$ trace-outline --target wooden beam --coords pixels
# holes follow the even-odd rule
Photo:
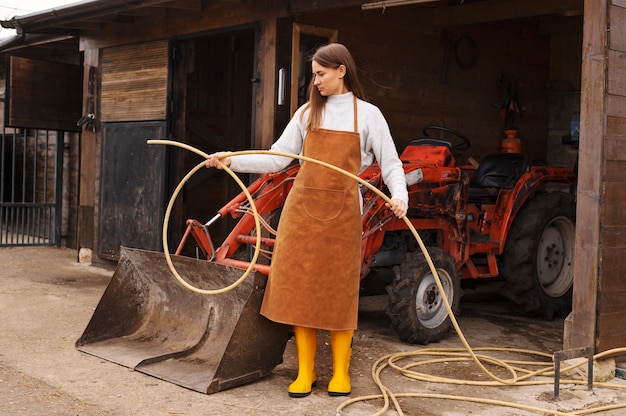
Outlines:
[[[335,9],[359,6],[359,7],[364,3],[368,2],[364,0],[319,0],[315,1],[307,0],[290,0],[288,4],[287,8],[290,13],[295,14],[300,14],[308,12],[325,11]]]
[[[96,120],[97,131],[93,131],[83,128],[81,137],[79,183],[80,188],[79,195],[79,205],[77,230],[78,248],[86,248],[93,249],[95,241],[95,226],[96,220],[94,208],[96,197],[96,190],[97,186],[96,175],[96,162],[98,159],[97,140],[99,133],[99,120]],[[96,69],[94,76],[97,81],[98,76],[99,50],[95,50],[85,50],[84,55],[83,86],[84,96],[86,99],[89,88],[89,78],[90,66]],[[88,114],[92,109],[85,98],[83,105],[83,113]],[[94,89],[94,102],[98,101],[98,91]],[[99,82],[95,82],[96,89]]]
[[[199,11],[203,8],[201,0],[177,0],[168,2],[161,5],[151,6],[154,7],[164,7],[173,9],[177,9],[194,10]]]
[[[577,203],[577,225],[575,246],[574,283],[571,339],[569,345],[573,348],[592,346],[596,347],[596,319],[599,271],[601,208],[604,165],[603,161],[606,112],[605,104],[606,62],[607,52],[606,48],[608,20],[607,11],[607,3],[611,0],[585,1],[583,33],[582,87],[581,98],[579,164]]]
[[[262,74],[262,77],[256,85],[258,86],[256,94],[256,109],[254,147],[265,149],[269,149],[273,142],[275,137],[274,127],[275,113],[276,81],[276,47],[277,25],[275,19],[266,19],[260,26],[260,34],[257,54],[258,58],[257,74]]]
[[[148,42],[155,39],[162,39],[218,29],[233,26],[251,24],[269,19],[275,19],[282,16],[287,16],[283,0],[269,0],[262,2],[245,1],[236,7],[229,1],[210,2],[201,12],[182,11],[167,13],[165,8],[146,8],[150,13],[137,19],[132,30],[127,29],[119,30],[119,24],[108,24],[98,31],[81,33],[80,50],[96,48],[104,48],[122,44]],[[136,9],[137,14],[143,9]]]
[[[80,21],[72,22],[64,25],[60,28],[51,28],[49,32],[52,32],[53,30],[58,33],[65,33],[71,32],[81,33],[78,31],[97,31],[102,29],[104,23],[95,21],[91,22],[86,20],[82,20]]]
[[[548,15],[552,14],[570,16],[582,14],[583,8],[583,0],[553,0],[549,1],[541,0],[487,0],[483,1],[438,8],[433,11],[433,23],[437,26],[454,26],[489,22]]]

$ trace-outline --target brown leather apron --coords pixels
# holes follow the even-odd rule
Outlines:
[[[304,161],[284,205],[280,220],[270,274],[261,309],[261,313],[271,320],[285,324],[330,330],[356,329],[357,325],[360,267],[361,221],[358,183],[352,179],[321,165]],[[354,132],[322,129],[308,132],[304,142],[303,155],[332,164],[356,175],[361,163],[360,144],[355,97],[354,106]]]

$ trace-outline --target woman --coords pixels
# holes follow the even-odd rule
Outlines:
[[[333,375],[327,387],[330,396],[344,396],[352,392],[348,372],[354,331],[357,325],[358,302],[361,260],[361,204],[358,183],[346,176],[312,162],[303,162],[283,208],[273,255],[270,274],[261,310],[262,314],[271,320],[294,326],[298,360],[298,376],[288,389],[290,397],[306,397],[317,381],[314,367],[318,329],[330,330],[333,361]],[[309,101],[297,111],[271,150],[282,153],[299,154],[337,166],[358,175],[376,160],[380,166],[384,180],[392,196],[391,209],[398,218],[406,215],[408,199],[404,172],[386,121],[378,108],[365,101],[365,94],[357,76],[356,66],[346,46],[334,43],[319,48],[311,59],[313,75],[309,89]],[[237,172],[262,173],[279,171],[289,165],[291,158],[267,155],[242,155],[230,157],[226,151],[208,156],[206,167],[220,167],[220,162]]]

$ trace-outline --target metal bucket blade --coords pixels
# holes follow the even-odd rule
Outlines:
[[[75,344],[79,350],[203,393],[211,393],[244,384],[269,374],[281,360],[288,337],[288,327],[270,321],[260,315],[259,310],[266,277],[258,274],[253,275],[235,289],[220,295],[203,295],[188,290],[176,281],[168,267],[163,253],[159,253],[122,247],[118,266],[93,315],[83,334]],[[173,262],[180,275],[193,285],[205,289],[215,289],[227,286],[241,276],[242,270],[184,257],[172,257]]]

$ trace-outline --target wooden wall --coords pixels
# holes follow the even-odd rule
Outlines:
[[[576,111],[575,105],[564,105],[560,115],[551,121],[549,95],[555,92],[562,94],[561,85],[552,92],[551,65],[555,63],[572,63],[572,72],[580,71],[580,52],[555,61],[553,48],[561,45],[551,40],[574,27],[580,40],[581,17],[492,21],[501,18],[491,13],[488,19],[483,16],[464,16],[471,21],[481,22],[473,25],[459,25],[464,19],[451,20],[455,26],[434,26],[433,22],[442,22],[441,16],[420,5],[386,8],[384,13],[380,10],[362,11],[359,5],[341,8],[340,4],[326,12],[310,12],[319,8],[309,5],[301,13],[296,1],[288,11],[283,1],[273,0],[261,6],[258,2],[250,2],[236,8],[220,3],[211,3],[200,9],[177,9],[175,13],[166,13],[161,9],[147,9],[145,18],[137,18],[129,28],[124,23],[104,24],[99,31],[82,33],[80,46],[83,50],[169,38],[256,22],[274,22],[276,18],[286,17],[285,21],[338,29],[339,40],[351,48],[363,73],[371,98],[386,114],[399,148],[420,135],[425,124],[442,124],[462,132],[472,139],[474,146],[467,154],[479,159],[487,153],[498,151],[504,123],[494,105],[501,99],[500,80],[514,77],[519,81],[521,102],[525,109],[520,122],[520,132],[526,152],[532,160],[553,160],[548,155],[548,137],[552,137],[550,151],[556,155],[561,154],[560,136],[569,129],[570,113]],[[290,31],[282,31],[278,26],[278,36],[262,46],[258,57],[266,61],[274,44],[280,46],[275,51],[278,61],[285,50],[280,47],[289,41]],[[264,134],[256,136],[256,141],[266,147],[271,128],[261,125]],[[281,109],[277,108],[276,137],[284,125]],[[575,158],[575,151],[569,157],[556,163],[571,165]],[[576,44],[575,37],[560,41],[568,46]],[[262,87],[267,95],[270,86],[266,75]],[[567,93],[580,93],[574,82],[574,88]],[[572,52],[559,52],[559,59]],[[348,6],[356,1],[337,2]],[[262,67],[271,68],[269,62]]]
[[[537,21],[525,22],[516,21],[494,22],[444,28],[433,27],[428,9],[416,6],[405,6],[365,12],[357,8],[351,8],[329,14],[309,15],[298,18],[302,23],[339,29],[339,40],[351,49],[360,68],[372,102],[380,107],[387,119],[399,148],[403,148],[410,140],[421,136],[423,126],[430,124],[444,125],[467,135],[472,141],[473,147],[465,153],[479,160],[488,153],[499,151],[504,124],[496,105],[501,99],[500,82],[508,83],[512,77],[519,82],[520,102],[524,109],[518,123],[524,151],[533,160],[547,161],[548,139],[552,128],[559,135],[557,146],[552,146],[557,154],[563,151],[559,133],[569,130],[570,112],[578,111],[577,104],[561,110],[563,114],[549,125],[550,97],[564,89],[575,95],[580,94],[580,48],[560,51],[560,55],[569,54],[568,61],[575,65],[568,73],[572,82],[563,83],[550,82],[553,73],[562,74],[562,69],[552,70],[551,65],[562,60],[553,60],[552,38],[562,32],[552,32]],[[573,36],[565,37],[570,41],[582,36],[582,19],[579,15]],[[575,150],[572,156],[559,162],[572,167],[575,159]]]

